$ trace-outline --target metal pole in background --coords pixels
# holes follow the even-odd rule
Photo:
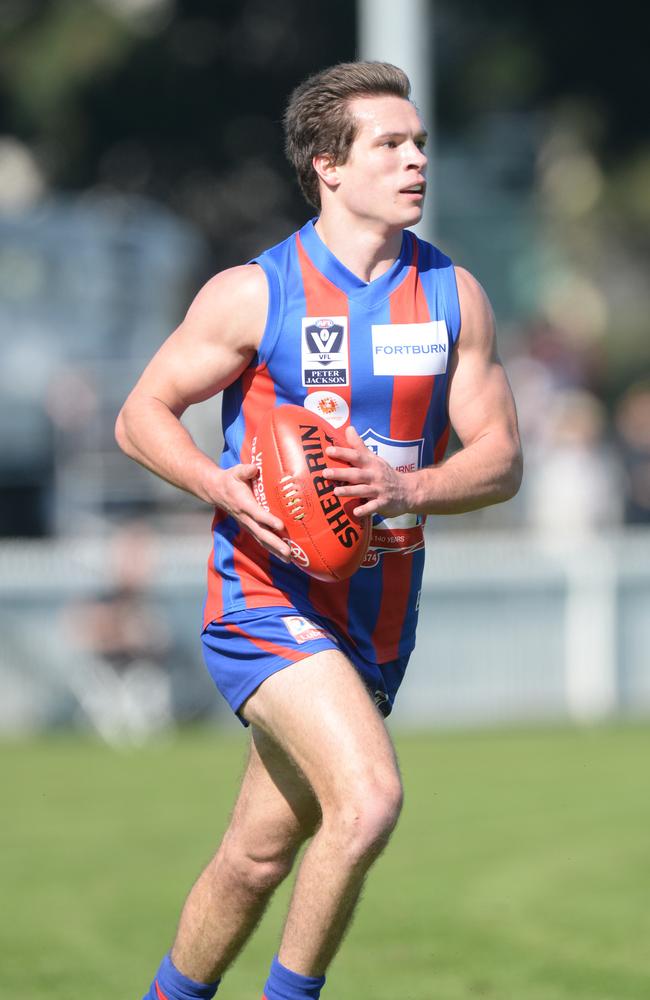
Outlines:
[[[357,0],[358,52],[359,59],[388,61],[402,68],[410,78],[412,89],[412,99],[417,106],[429,135],[427,150],[429,159],[427,193],[424,216],[417,228],[420,237],[433,242],[435,227],[435,142],[434,97],[433,0]]]

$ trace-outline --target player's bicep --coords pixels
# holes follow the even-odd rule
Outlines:
[[[452,380],[449,397],[449,415],[451,424],[463,445],[467,445],[495,429],[514,430],[516,426],[515,410],[509,385],[502,364],[497,360],[486,363],[472,359],[465,362],[460,359]]]
[[[190,405],[210,398],[235,379],[246,366],[253,351],[240,350],[226,341],[220,341],[218,336],[206,335],[205,331],[189,328],[183,323],[166,341],[146,367],[133,393],[149,396],[159,400],[178,416]]]
[[[468,445],[491,431],[502,429],[509,434],[516,434],[516,417],[514,403],[506,375],[497,353],[494,315],[487,297],[478,282],[470,275],[459,268],[457,272],[461,313],[461,329],[452,360],[448,406],[451,424],[463,445]]]

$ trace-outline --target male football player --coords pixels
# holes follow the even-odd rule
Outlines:
[[[493,313],[478,281],[407,229],[421,219],[426,191],[426,134],[403,71],[387,63],[339,64],[306,80],[292,95],[285,118],[287,150],[303,192],[319,214],[286,240],[248,263],[219,273],[198,293],[184,320],[155,355],[121,410],[116,429],[118,443],[132,458],[216,509],[203,636],[206,664],[220,690],[251,734],[249,762],[228,829],[214,857],[190,890],[170,953],[163,960],[146,998],[169,1000],[210,997],[263,914],[270,895],[291,869],[300,844],[310,839],[297,873],[283,934],[264,989],[265,1000],[319,998],[329,965],[350,922],[367,870],[386,844],[400,812],[403,792],[393,747],[385,723],[413,648],[424,555],[423,517],[462,512],[507,500],[517,492],[522,471],[514,402],[496,352]],[[357,514],[374,516],[371,544],[364,565],[345,584],[318,582],[292,564],[282,522],[257,504],[250,485],[258,470],[251,462],[251,443],[257,424],[272,406],[290,402],[324,414],[346,434],[347,447],[331,448],[328,457],[346,460],[352,468],[336,472],[336,495],[358,497]],[[225,446],[218,465],[198,449],[179,419],[188,406],[221,393]],[[451,424],[463,447],[444,460]]]

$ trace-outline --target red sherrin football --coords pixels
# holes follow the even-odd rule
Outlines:
[[[347,440],[324,419],[300,406],[286,404],[270,410],[262,420],[252,443],[251,461],[259,468],[259,474],[252,484],[258,503],[281,519],[285,525],[294,563],[310,575],[320,580],[333,582],[348,578],[358,569],[367,551],[370,535],[370,517],[356,518],[352,512],[360,501],[353,497],[339,498],[334,493],[335,483],[324,478],[321,471],[326,468],[345,467],[345,463],[335,461],[325,456],[325,448],[332,445],[347,446]]]

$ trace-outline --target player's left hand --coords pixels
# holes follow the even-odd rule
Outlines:
[[[412,487],[407,473],[399,473],[383,459],[368,448],[353,426],[347,426],[345,434],[349,447],[330,446],[326,450],[327,457],[348,463],[352,468],[326,468],[322,473],[325,478],[341,484],[333,492],[340,497],[358,497],[367,501],[354,509],[355,516],[360,517],[378,513],[384,516],[396,516],[410,511]]]

